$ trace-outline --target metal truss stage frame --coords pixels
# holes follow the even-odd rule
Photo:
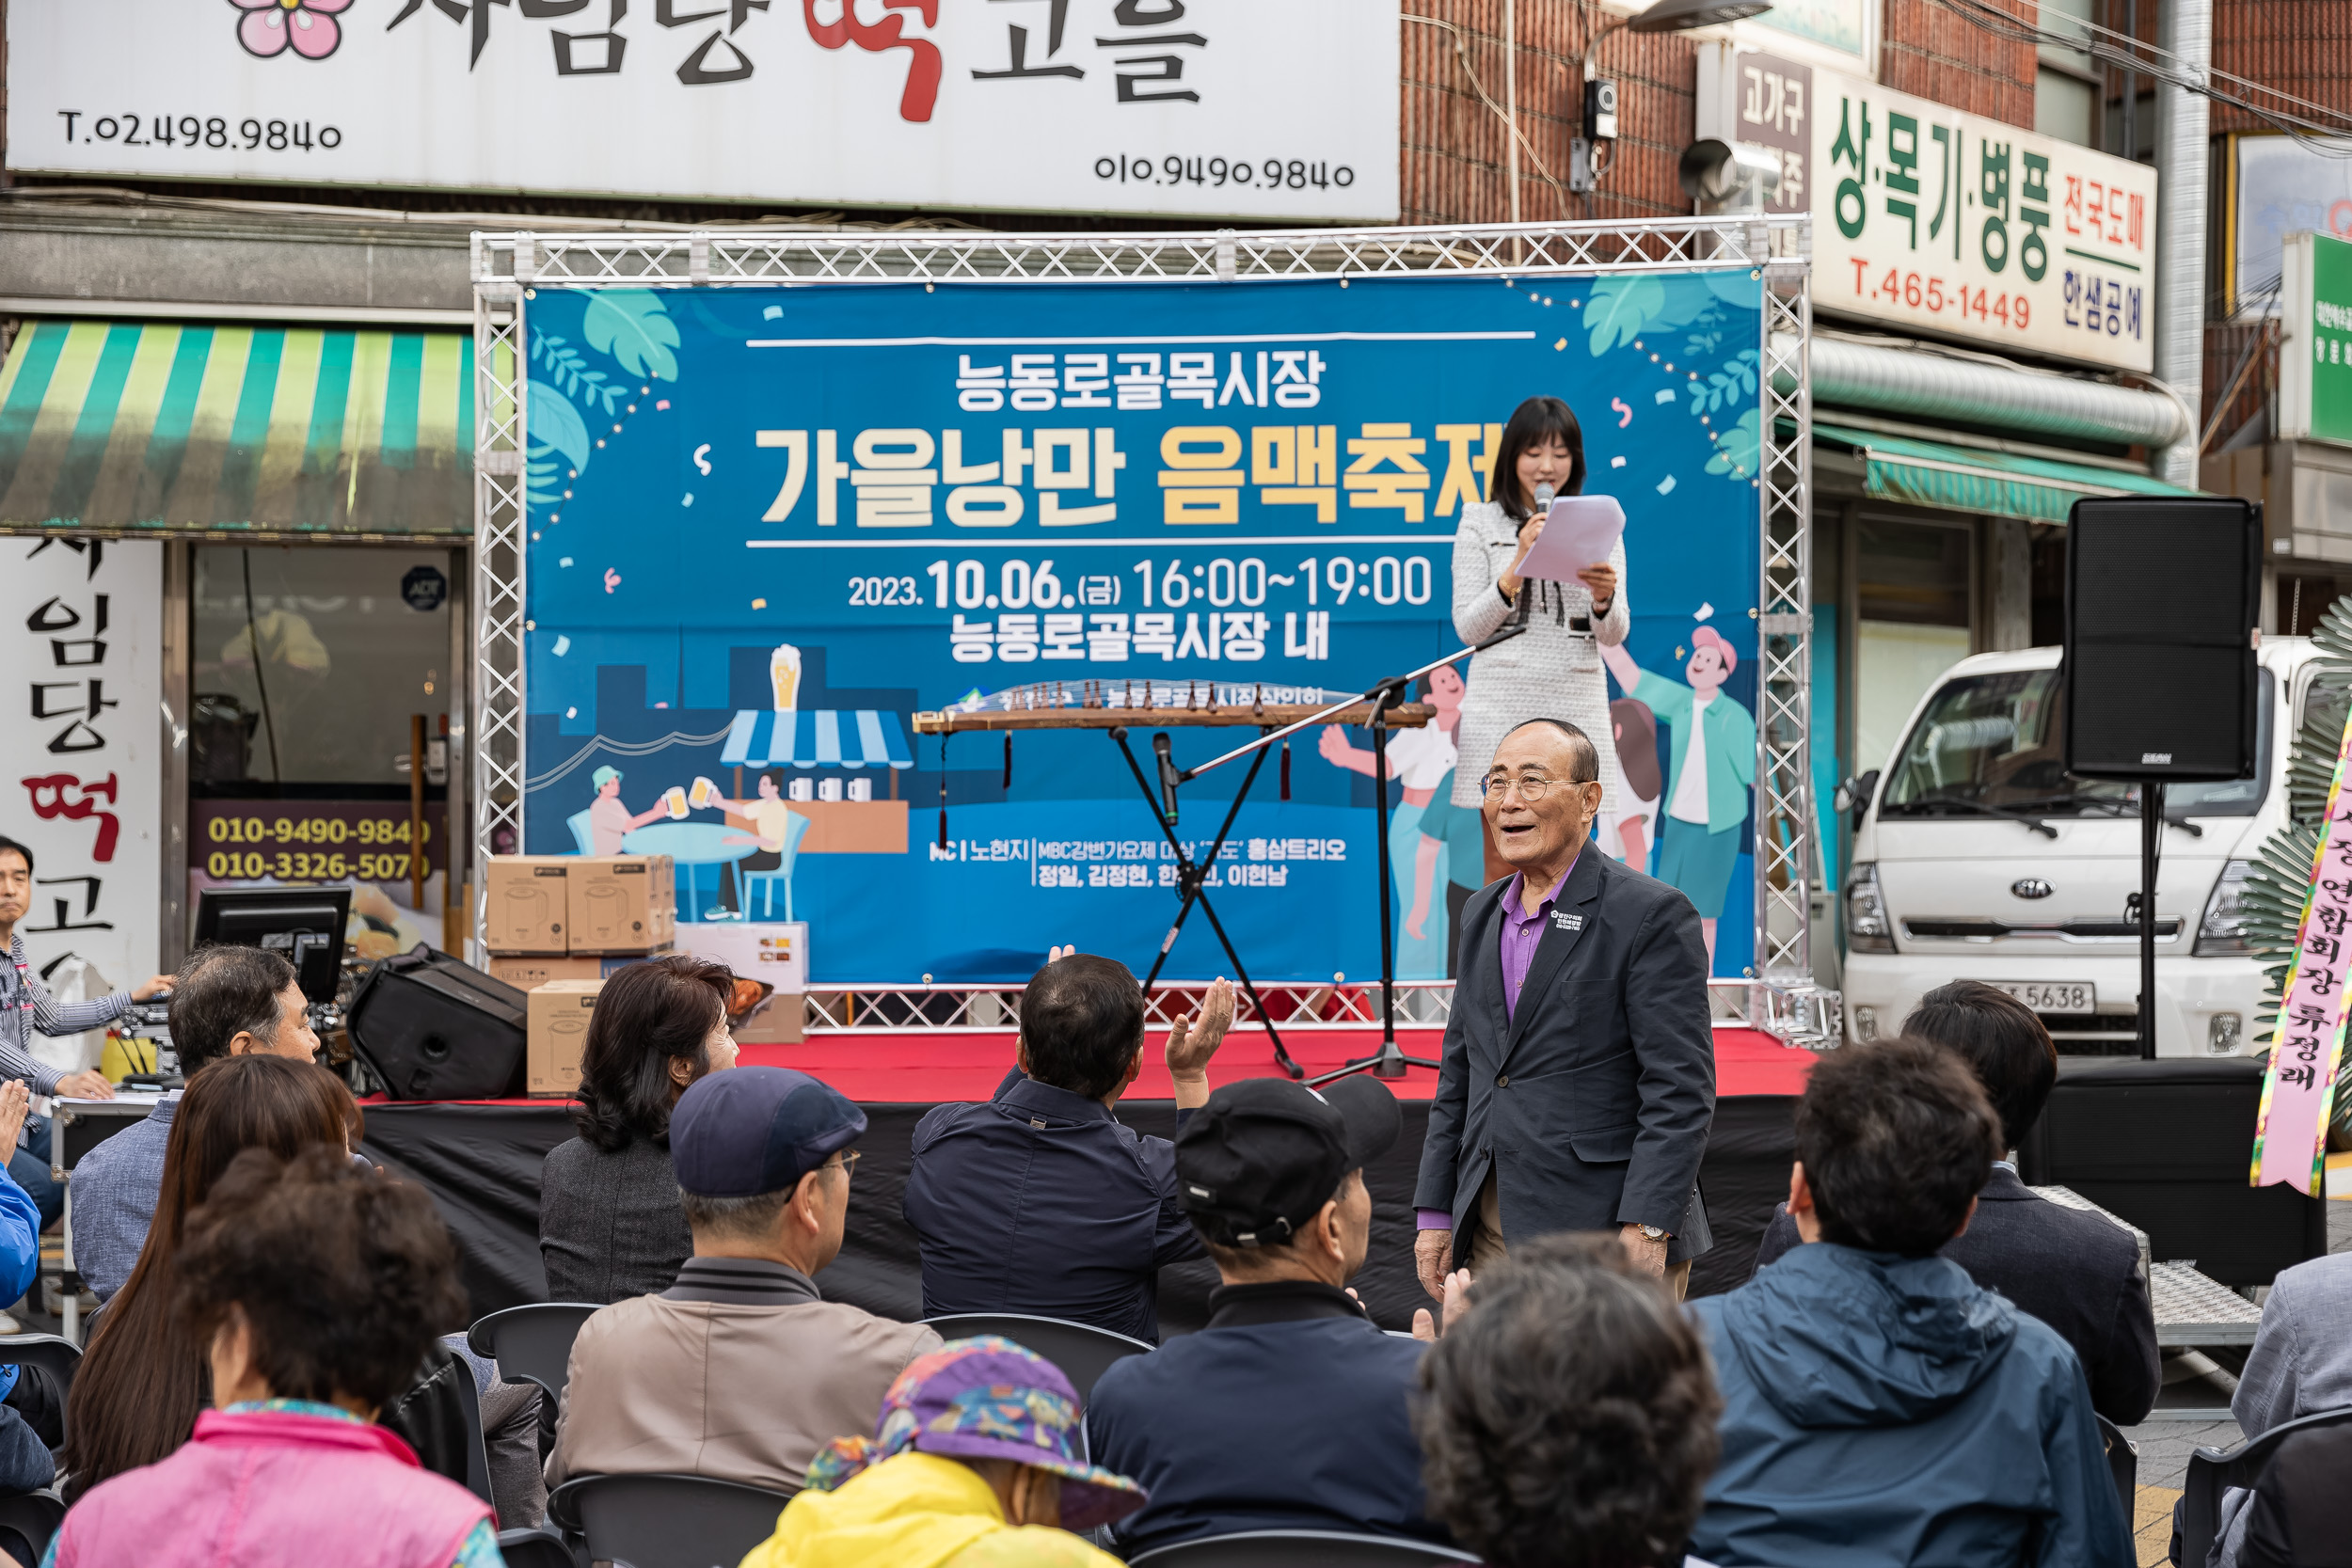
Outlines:
[[[479,956],[487,856],[501,842],[521,848],[525,759],[527,316],[534,288],[771,287],[782,284],[889,285],[1266,281],[1416,277],[1529,277],[1745,268],[1764,283],[1759,339],[1762,448],[1756,488],[1760,565],[1755,896],[1756,960],[1751,981],[1718,983],[1717,1008],[1797,1044],[1835,1044],[1841,1029],[1837,997],[1813,984],[1810,908],[1820,867],[1810,769],[1811,581],[1810,229],[1807,217],[1744,215],[1648,221],[1120,234],[834,233],[748,229],[655,234],[474,233],[471,244],[476,358],[474,602],[477,662],[465,744],[471,785],[472,926],[468,949]],[[974,1010],[1003,1016],[1002,986],[934,986],[925,979],[818,993],[861,999],[834,1009],[819,1001],[811,1023],[824,1029],[986,1028]],[[1444,983],[1399,987],[1402,1022],[1442,1023]],[[1351,991],[1378,1019],[1377,985]],[[1359,1028],[1364,1021],[1342,1016],[1327,1025]]]

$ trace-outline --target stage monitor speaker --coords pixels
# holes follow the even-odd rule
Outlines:
[[[2192,1260],[2201,1273],[2233,1287],[2270,1285],[2280,1271],[2328,1252],[2328,1203],[2283,1185],[2252,1188],[2247,1182],[2250,1138],[2262,1099],[2265,1065],[2258,1056],[2086,1062],[2063,1067],[2042,1112],[2020,1142],[2020,1175],[2029,1185],[2061,1185],[2148,1232],[2153,1261]]]
[[[2260,601],[2261,509],[2239,499],[2203,497],[2082,499],[2072,507],[2068,537],[2063,676],[2063,762],[2066,772],[2080,777],[2166,782],[2244,779],[2255,771],[2258,671],[2254,641]]]
[[[347,1025],[354,1050],[395,1101],[499,1099],[520,1093],[526,1059],[526,993],[437,950],[421,947],[377,961],[365,975],[349,1006]]]

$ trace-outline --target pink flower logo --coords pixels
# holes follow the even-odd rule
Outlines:
[[[237,25],[238,40],[248,53],[262,59],[276,56],[290,46],[303,57],[315,60],[331,55],[341,43],[341,31],[335,14],[345,10],[353,0],[230,0],[230,4],[245,13]]]

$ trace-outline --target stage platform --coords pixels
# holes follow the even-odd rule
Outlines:
[[[1010,1031],[824,1034],[796,1045],[744,1045],[740,1061],[810,1071],[858,1102],[867,1115],[843,1253],[819,1281],[826,1294],[900,1320],[921,1316],[917,1247],[899,1212],[915,1123],[935,1103],[989,1099],[1013,1062],[1015,1035]],[[547,1296],[536,1243],[541,1160],[573,1133],[566,1101],[366,1102],[365,1154],[431,1192],[457,1237],[473,1315]],[[1793,1146],[1789,1117],[1812,1056],[1758,1031],[1716,1029],[1719,1104],[1700,1180],[1717,1246],[1693,1267],[1692,1292],[1710,1293],[1744,1282],[1773,1204],[1786,1195]],[[1412,1275],[1413,1192],[1436,1072],[1416,1069],[1391,1085],[1405,1107],[1399,1145],[1365,1175],[1375,1202],[1372,1253],[1358,1289],[1383,1326],[1404,1328],[1424,1298]],[[1177,1117],[1155,1029],[1145,1052],[1145,1069],[1119,1109],[1120,1119],[1143,1133],[1172,1137]],[[1215,1274],[1203,1260],[1163,1270],[1159,1301],[1164,1333],[1199,1327]],[[1294,1055],[1311,1075],[1376,1048],[1377,1030],[1297,1030],[1284,1037]],[[1213,1084],[1278,1071],[1263,1030],[1245,1027],[1232,1032],[1210,1067]],[[1406,1054],[1438,1056],[1441,1030],[1400,1031]]]
[[[742,1063],[787,1067],[809,1072],[860,1103],[931,1103],[989,1099],[1014,1059],[1015,1031],[819,1034],[798,1045],[743,1045]],[[1800,1094],[1813,1055],[1757,1030],[1719,1028],[1714,1031],[1719,1097]],[[1291,1055],[1311,1077],[1375,1052],[1381,1040],[1378,1029],[1333,1031],[1299,1029],[1282,1035]],[[1212,1085],[1280,1072],[1263,1029],[1244,1026],[1231,1032],[1208,1069]],[[1127,1098],[1137,1101],[1168,1101],[1174,1092],[1159,1051],[1165,1031],[1153,1030],[1146,1045],[1142,1069]],[[1398,1042],[1405,1054],[1434,1061],[1441,1056],[1442,1030],[1432,1028],[1398,1029]],[[1416,1068],[1389,1085],[1399,1099],[1426,1101],[1434,1097],[1438,1074]]]

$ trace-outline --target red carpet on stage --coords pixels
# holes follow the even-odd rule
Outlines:
[[[919,1103],[988,1100],[1013,1062],[1015,1035],[1008,1031],[979,1034],[923,1032],[818,1036],[800,1045],[743,1045],[740,1059],[744,1064],[791,1067],[808,1072],[859,1103]],[[1759,1031],[1720,1028],[1714,1031],[1720,1097],[1801,1094],[1812,1055]],[[1294,1058],[1312,1076],[1377,1050],[1379,1031],[1293,1031],[1283,1037]],[[1262,1030],[1243,1027],[1229,1036],[1211,1064],[1212,1085],[1279,1072],[1270,1041]],[[1147,1043],[1142,1071],[1127,1097],[1140,1101],[1172,1099],[1172,1086],[1157,1048],[1164,1035],[1155,1033]],[[1399,1044],[1406,1055],[1437,1060],[1443,1032],[1432,1029],[1399,1030]],[[1427,1100],[1435,1093],[1437,1073],[1416,1068],[1390,1085],[1402,1099]]]

